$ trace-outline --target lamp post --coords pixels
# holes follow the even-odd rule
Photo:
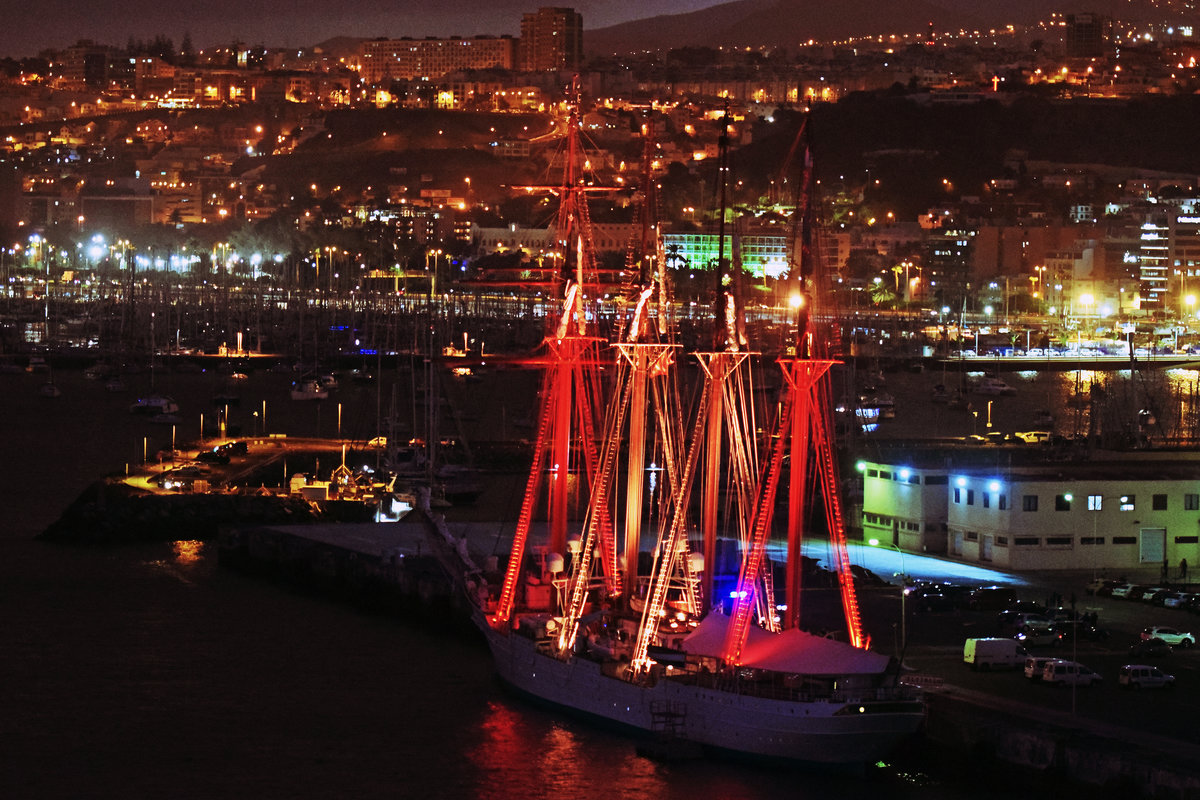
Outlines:
[[[881,541],[875,537],[867,541],[870,546],[877,547],[885,547],[898,553],[900,557],[900,563],[901,591],[900,595],[901,605],[901,634],[898,657],[902,662],[907,643],[906,628],[906,604],[908,575],[905,568],[904,551],[894,544]]]

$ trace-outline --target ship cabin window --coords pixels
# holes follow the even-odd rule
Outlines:
[[[1200,494],[1190,493],[1184,494],[1184,509],[1191,511],[1200,510]]]
[[[1167,494],[1154,494],[1152,497],[1152,510],[1160,510],[1165,511],[1168,507]]]
[[[1022,510],[1027,512],[1036,511],[1038,510],[1038,495],[1024,495],[1023,498]]]
[[[998,497],[998,506],[999,510],[1007,510],[1008,506],[1007,500],[1007,496],[1001,493]]]
[[[1088,495],[1088,503],[1087,507],[1089,511],[1098,511],[1102,510],[1102,503],[1103,499],[1101,495]]]

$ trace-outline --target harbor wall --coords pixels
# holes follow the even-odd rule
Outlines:
[[[267,525],[226,525],[218,534],[218,560],[222,566],[263,577],[303,592],[310,592],[349,602],[370,612],[393,615],[412,621],[471,629],[463,594],[439,562],[419,526],[401,523],[343,524],[331,525],[275,526]]]
[[[976,698],[949,688],[926,693],[927,717],[924,733],[925,746],[939,751],[939,757],[960,760],[973,773],[1018,773],[1020,778],[1044,788],[1048,782],[1061,783],[1065,791],[1076,793],[1082,789],[1099,790],[1100,797],[1149,798],[1156,800],[1193,800],[1200,797],[1200,761],[1196,757],[1197,748],[1185,742],[1132,740],[1129,731],[1098,729],[1082,721],[1058,720],[1048,712],[1036,718],[999,709],[982,697]]]

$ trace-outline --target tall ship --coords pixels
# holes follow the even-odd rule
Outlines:
[[[586,193],[595,187],[581,175],[578,102],[567,127],[556,229],[563,260],[564,300],[544,343],[545,363],[532,464],[506,565],[468,572],[474,620],[487,640],[502,682],[528,698],[659,743],[663,749],[720,753],[746,759],[853,770],[882,757],[923,724],[924,706],[915,689],[902,683],[897,660],[871,650],[861,620],[847,552],[833,429],[829,369],[835,362],[822,345],[832,317],[816,308],[823,280],[811,234],[811,161],[804,157],[792,221],[791,289],[795,318],[790,347],[777,361],[781,376],[768,421],[756,410],[755,355],[746,341],[738,265],[738,221],[720,216],[711,348],[685,355],[674,335],[664,253],[658,252],[651,171],[652,136],[646,131],[641,241],[632,243],[624,275],[625,313],[603,337],[597,331],[588,293],[616,288],[596,287]],[[828,538],[841,608],[836,635],[802,629],[802,545],[810,529]],[[723,120],[719,186],[727,184],[729,121]],[[803,128],[792,151],[807,153]],[[775,525],[776,508],[786,508],[786,525]]]

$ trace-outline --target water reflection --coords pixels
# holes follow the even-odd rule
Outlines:
[[[194,540],[182,540],[171,543],[176,563],[181,566],[185,566],[194,564],[198,562],[203,558],[205,546],[204,541]]]

